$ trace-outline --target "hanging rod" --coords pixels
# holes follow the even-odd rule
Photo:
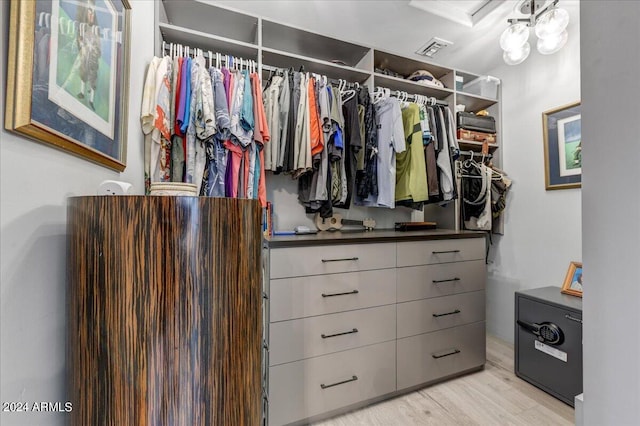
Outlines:
[[[218,52],[214,52],[210,50],[206,50],[199,48],[195,48],[177,43],[168,43],[163,40],[162,45],[163,53],[174,51],[171,49],[180,49],[184,50],[184,54],[178,56],[189,56],[194,57],[199,55],[199,54],[209,60],[209,64],[211,67],[214,62],[227,65],[228,66],[238,66],[242,68],[252,69],[257,71],[258,64],[255,60],[242,58],[234,55],[224,54]]]
[[[385,87],[377,86],[376,91],[386,92],[386,95],[391,96],[405,100],[411,100],[415,102],[424,102],[424,104],[431,106],[439,106],[448,107],[449,105],[447,102],[438,100],[437,98],[418,94],[411,94],[405,91],[401,91],[397,90],[393,91]]]
[[[493,155],[489,153],[487,154],[483,154],[479,152],[470,150],[460,150],[457,152],[461,155],[466,155],[474,157],[474,156],[478,156],[485,159],[489,159],[493,158]]]
[[[332,84],[337,85],[343,84],[345,88],[356,89],[362,86],[357,82],[349,82],[345,80],[332,78],[327,77],[327,82]],[[294,67],[284,68],[268,65],[262,64],[262,71],[277,72],[283,72],[286,70],[294,70]],[[310,74],[314,75],[323,75],[319,73],[310,72]],[[305,72],[303,70],[299,72]]]

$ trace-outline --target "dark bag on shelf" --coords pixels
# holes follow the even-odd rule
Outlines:
[[[472,113],[468,112],[457,112],[457,118],[458,128],[480,132],[496,134],[496,128],[495,121],[494,117],[488,116],[478,116]]]

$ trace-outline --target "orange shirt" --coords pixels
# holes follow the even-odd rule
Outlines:
[[[316,101],[316,90],[315,92],[316,83],[315,78],[311,77],[308,86],[309,113],[311,148],[311,153],[312,157],[322,152],[324,145],[324,138]]]

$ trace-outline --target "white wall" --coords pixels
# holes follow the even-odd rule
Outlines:
[[[562,2],[562,7],[570,11],[569,39],[566,46],[554,55],[540,55],[535,48],[535,35],[531,35],[532,52],[526,61],[516,66],[501,65],[488,73],[502,78],[502,123],[501,150],[504,169],[514,181],[507,200],[508,205],[505,218],[504,236],[495,236],[491,250],[487,291],[487,324],[489,332],[513,343],[514,305],[514,291],[546,286],[561,286],[570,261],[581,261],[581,189],[572,189],[545,191],[542,112],[580,100],[580,22],[577,2]]]
[[[1,295],[1,401],[42,401],[47,402],[66,401],[65,379],[66,317],[66,197],[94,194],[99,183],[106,179],[116,179],[132,182],[136,193],[143,193],[143,148],[139,122],[142,88],[147,63],[153,55],[154,4],[150,1],[132,1],[132,17],[131,64],[127,166],[125,172],[121,174],[4,130],[4,125],[0,133],[0,195],[1,253],[0,257]],[[50,413],[7,414],[3,411],[0,422],[4,425],[65,425],[65,415]],[[0,39],[2,116],[5,108],[4,101],[8,35],[9,2],[1,2]]]
[[[584,299],[584,425],[638,425],[640,420],[640,273],[640,196],[637,173],[640,162],[640,115],[638,74],[640,70],[640,49],[637,43],[640,38],[640,3],[631,1],[590,2],[582,2],[581,17],[583,23],[581,68],[582,72],[584,185],[582,203],[584,268],[586,284]]]

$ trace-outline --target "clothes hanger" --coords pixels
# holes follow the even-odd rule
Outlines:
[[[343,91],[341,91],[341,97],[343,102],[345,102],[351,99],[355,96],[356,92],[355,90],[351,89],[346,90],[347,84],[346,80],[340,80],[344,83],[343,86]]]

